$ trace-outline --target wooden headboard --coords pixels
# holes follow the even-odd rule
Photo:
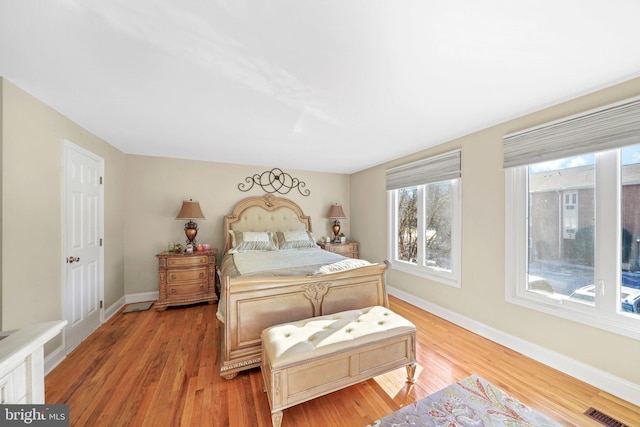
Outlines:
[[[231,248],[231,239],[230,230],[239,231],[286,231],[305,230],[312,231],[311,218],[305,214],[297,204],[289,199],[276,197],[271,194],[267,194],[260,197],[249,197],[237,203],[231,213],[224,218],[225,252]]]

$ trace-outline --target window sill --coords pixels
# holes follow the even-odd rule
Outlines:
[[[517,295],[515,296],[507,296],[506,301],[513,304],[593,327],[634,339],[640,340],[640,316],[634,314],[628,315],[621,313],[609,315],[603,312],[576,302],[569,302],[565,299],[554,299],[532,295],[528,296]]]
[[[449,271],[442,270],[438,270],[434,268],[420,267],[416,265],[400,261],[393,261],[391,264],[391,269],[434,281],[446,285],[458,288],[462,288],[459,279]]]

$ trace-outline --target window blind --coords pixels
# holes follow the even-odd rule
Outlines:
[[[640,97],[610,105],[552,122],[540,126],[509,134],[504,137],[504,168],[531,164],[636,144],[640,144]]]
[[[388,169],[386,172],[386,189],[390,190],[459,178],[461,175],[461,151],[457,150],[451,152],[421,160],[400,166]]]

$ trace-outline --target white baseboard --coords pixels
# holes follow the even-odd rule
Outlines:
[[[105,309],[104,314],[104,321],[103,323],[107,321],[108,320],[120,310],[125,304],[125,297],[120,297],[116,302]]]
[[[48,374],[64,360],[66,356],[65,349],[64,345],[61,345],[49,354],[44,360],[44,373],[45,377]]]
[[[422,309],[488,339],[534,359],[544,364],[625,400],[640,407],[640,386],[624,379],[613,375],[561,354],[509,334],[422,299],[398,289],[387,286],[388,293]]]
[[[129,304],[141,302],[151,301],[155,301],[158,299],[159,293],[158,291],[151,291],[153,292],[148,292],[132,294],[128,294],[122,297],[117,301],[105,310],[105,322],[120,310],[124,305]]]
[[[127,294],[125,297],[126,304],[137,303],[137,302],[156,301],[159,296],[159,291],[151,291],[153,292],[148,292],[133,294]]]

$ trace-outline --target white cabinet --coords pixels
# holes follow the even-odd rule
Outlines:
[[[44,344],[61,332],[67,321],[52,321],[30,325],[10,333],[3,333],[4,337],[0,341],[0,404],[44,404]]]

